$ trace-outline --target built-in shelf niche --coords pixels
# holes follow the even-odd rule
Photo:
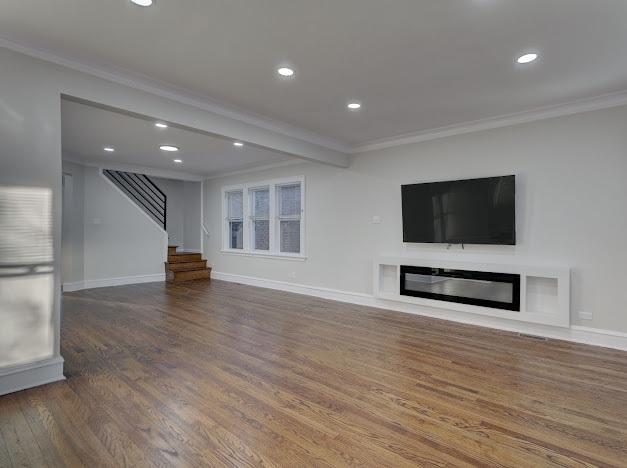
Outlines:
[[[400,280],[399,269],[397,265],[380,265],[379,272],[379,284],[381,291],[391,294],[399,294]]]
[[[486,264],[470,262],[461,262],[445,260],[395,257],[381,257],[374,260],[373,290],[376,297],[380,299],[414,304],[422,306],[438,308],[502,318],[525,322],[564,327],[570,327],[570,269],[562,267],[540,267],[525,265],[501,264]],[[417,297],[400,295],[400,265],[405,265],[501,273],[520,274],[520,311],[509,311],[480,306],[461,304]]]
[[[558,279],[550,277],[526,276],[526,283],[525,296],[526,310],[533,312],[550,312],[557,313],[559,309],[559,294]]]

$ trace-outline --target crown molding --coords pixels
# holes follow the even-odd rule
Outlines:
[[[238,175],[257,172],[288,166],[307,163],[309,161],[296,159],[288,160],[265,164],[256,164],[244,167],[240,169],[231,171],[219,171],[208,174],[205,178],[205,180],[209,180]]]
[[[147,175],[153,177],[195,182],[200,182],[205,179],[203,176],[186,172],[175,171],[164,169],[159,169],[136,165],[120,163],[113,163],[109,161],[101,160],[85,160],[75,154],[64,152],[62,156],[62,161],[84,166],[126,172],[130,172]]]
[[[354,146],[350,153],[356,154],[442,138],[515,125],[586,112],[627,105],[627,90],[619,92],[601,95],[596,97],[581,99],[562,104],[544,107],[529,111],[472,121],[423,131],[405,134],[394,137],[374,140],[363,144]]]
[[[309,161],[297,159],[284,160],[272,163],[254,163],[234,170],[218,171],[202,174],[160,169],[137,165],[121,163],[114,163],[104,160],[86,160],[76,154],[65,151],[62,156],[63,161],[83,166],[144,174],[153,177],[195,182],[199,182],[231,176],[256,172],[288,166],[307,163]]]
[[[471,121],[374,140],[355,145],[349,145],[337,140],[229,105],[210,98],[152,78],[115,67],[107,68],[66,57],[22,43],[0,37],[0,47],[100,78],[146,92],[215,114],[230,118],[331,150],[355,155],[367,152],[465,134],[586,112],[627,105],[627,90],[571,101],[566,103],[538,108],[532,110]],[[209,174],[211,178],[224,176],[216,174]],[[256,169],[241,169],[247,173]]]
[[[159,96],[177,102],[261,128],[332,150],[345,153],[350,153],[352,147],[334,139],[261,115],[220,102],[205,95],[194,93],[180,87],[137,73],[116,67],[108,66],[104,67],[60,55],[50,51],[31,46],[27,44],[0,37],[0,47],[77,71]]]

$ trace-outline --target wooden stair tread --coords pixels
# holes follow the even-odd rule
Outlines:
[[[211,268],[206,268],[202,269],[182,271],[167,270],[167,281],[173,283],[186,281],[206,279],[210,279],[211,273]]]
[[[202,255],[199,253],[177,253],[168,255],[168,262],[171,263],[194,262],[192,261],[202,261]]]
[[[167,281],[173,283],[196,280],[200,280],[204,279],[209,280],[211,275],[211,268],[207,268],[207,260],[203,259],[201,252],[177,252],[178,245],[168,245],[168,253],[167,262],[164,262]]]
[[[165,266],[166,270],[177,271],[184,271],[204,269],[208,268],[206,267],[207,260],[197,260],[199,261],[183,262],[171,263],[165,262]]]

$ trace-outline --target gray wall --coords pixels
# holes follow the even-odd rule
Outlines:
[[[85,196],[84,189],[84,166],[66,161],[62,161],[62,166],[63,174],[68,174],[72,176],[72,198],[67,202],[64,201],[63,214],[62,265],[62,280],[64,284],[78,282],[84,280],[84,200]]]
[[[133,202],[111,183],[102,176],[98,168],[86,166],[84,171],[85,175],[84,226],[84,280],[87,281],[125,277],[151,275],[163,273],[167,241],[166,233]]]
[[[201,223],[201,183],[164,178],[150,177],[167,196],[167,229],[169,244],[179,246],[180,250],[200,251],[201,247],[200,243]]]
[[[184,198],[185,202],[184,211],[184,245],[186,250],[191,251],[201,251],[201,238],[202,234],[201,227],[202,220],[201,205],[201,182],[196,182],[184,181]]]
[[[69,230],[67,238],[63,239],[62,258],[64,276],[63,281],[67,289],[86,286],[92,281],[160,274],[164,272],[163,265],[166,241],[166,233],[139,208],[134,202],[114,188],[100,173],[99,168],[63,161],[63,172],[73,175],[74,197],[70,210],[63,213],[64,225]],[[161,178],[150,177],[167,196],[168,205],[167,224],[168,244],[179,245],[181,249],[200,251],[200,183]]]
[[[178,180],[163,178],[151,177],[152,181],[167,195],[167,210],[166,223],[169,245],[176,245],[184,248],[185,239],[184,232],[185,199],[184,190],[184,185],[182,181]]]
[[[204,250],[215,271],[362,293],[371,293],[372,259],[379,255],[433,256],[455,260],[568,266],[572,268],[571,316],[574,323],[602,329],[627,332],[627,314],[623,313],[627,300],[626,275],[627,251],[624,244],[627,231],[627,106],[397,147],[356,155],[349,169],[341,169],[310,163],[206,181],[204,199],[205,223],[212,234]],[[517,174],[517,246],[470,246],[448,250],[442,246],[402,244],[400,184],[501,175]],[[247,257],[221,253],[221,187],[228,185],[303,174],[306,179],[306,249],[308,257],[305,262]],[[579,311],[593,313],[593,321],[581,321]],[[372,224],[372,216],[381,216],[382,224]]]
[[[63,282],[67,289],[88,286],[90,281],[159,274],[163,273],[163,262],[165,258],[166,233],[127,197],[102,176],[98,168],[63,161],[63,172],[72,174],[74,187],[73,209],[69,212],[63,211],[64,222],[69,224],[69,240],[63,239],[62,255],[64,267]],[[65,278],[66,269],[70,270]]]
[[[61,261],[61,124],[60,99],[63,94],[154,117],[237,139],[242,139],[266,146],[297,154],[312,154],[323,158],[337,155],[311,144],[209,112],[192,105],[185,104],[23,55],[0,47],[0,187],[27,187],[48,194],[51,204],[45,215],[52,221],[50,246],[53,272],[36,278],[2,278],[0,285],[0,368],[42,360],[59,356]]]
[[[19,187],[41,190],[51,197],[53,268],[56,273],[60,268],[61,219],[54,216],[61,212],[61,161],[60,106],[59,94],[53,80],[49,80],[36,63],[4,49],[0,50],[0,187],[14,188]],[[53,273],[34,277],[2,277],[0,281],[0,367],[46,359],[59,355],[60,274]],[[44,230],[45,226],[38,224],[33,229]]]

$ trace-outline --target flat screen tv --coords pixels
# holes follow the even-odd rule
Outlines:
[[[407,243],[481,244],[512,245],[516,244],[515,219],[515,176],[508,176],[407,185],[402,186],[403,241]]]

